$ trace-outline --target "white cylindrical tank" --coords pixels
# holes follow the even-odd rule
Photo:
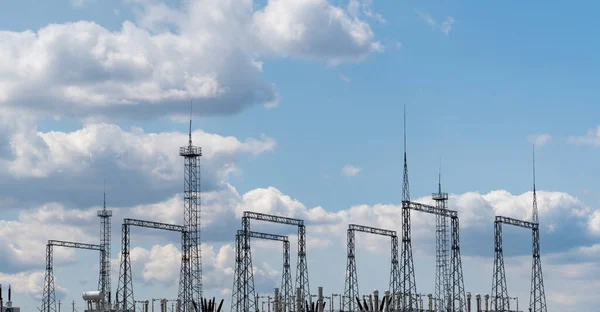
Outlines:
[[[103,295],[102,291],[87,291],[82,294],[82,296],[83,300],[90,301],[102,300],[103,299]]]

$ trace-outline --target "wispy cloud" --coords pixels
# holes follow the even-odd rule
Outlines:
[[[372,0],[350,0],[348,4],[347,10],[353,17],[357,17],[360,13],[362,7],[362,13],[366,16],[375,20],[382,24],[384,24],[387,22],[384,17],[380,14],[376,13],[371,10]]]
[[[340,79],[346,83],[350,83],[351,81],[351,79],[344,75],[340,73],[339,75]]]
[[[434,30],[436,29],[436,23],[434,19],[427,13],[424,13],[418,10],[415,10],[416,12],[419,16],[424,21]]]
[[[456,22],[454,18],[449,16],[440,24],[433,19],[430,14],[418,10],[414,10],[417,14],[425,23],[431,27],[433,31],[438,31],[438,30],[446,35],[447,35],[451,32],[453,23]]]
[[[446,35],[450,34],[449,33],[452,29],[452,25],[454,22],[454,18],[450,17],[447,17],[441,25],[440,30]]]
[[[362,171],[362,169],[358,167],[349,165],[347,165],[342,168],[342,174],[349,177],[352,176],[356,176],[358,173]]]
[[[543,146],[551,140],[551,135],[546,133],[542,133],[544,134],[536,134],[528,136],[528,141],[533,144],[539,147]]]
[[[585,145],[600,146],[600,126],[598,126],[594,129],[592,129],[588,130],[587,134],[583,136],[572,136],[568,138],[568,142],[571,143]]]

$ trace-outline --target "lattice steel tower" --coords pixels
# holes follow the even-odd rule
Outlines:
[[[106,209],[106,191],[104,194],[103,209],[98,211],[97,214],[101,221],[100,232],[100,246],[104,247],[104,251],[101,255],[101,261],[100,259],[101,267],[98,286],[98,290],[102,291],[104,295],[104,305],[110,304],[111,299],[111,269],[110,265],[111,249],[111,225],[112,211]]]
[[[191,108],[190,106],[189,140],[188,145],[180,148],[180,156],[184,157],[184,219],[183,223],[186,233],[182,250],[182,260],[180,276],[179,294],[179,298],[182,303],[182,312],[193,311],[192,300],[199,303],[202,296],[202,274],[200,228],[201,214],[200,179],[200,165],[201,147],[193,146],[191,133],[192,129]]]
[[[441,312],[446,311],[450,304],[451,292],[450,279],[450,272],[448,254],[449,239],[448,230],[448,221],[446,216],[440,214],[436,214],[436,274],[435,289],[436,311]],[[432,197],[435,201],[437,209],[447,209],[448,195],[447,193],[442,193],[441,184],[441,165],[438,180],[438,193],[432,194]]]
[[[401,304],[403,311],[414,311],[418,310],[418,301],[416,297],[417,293],[414,266],[411,243],[410,212],[410,197],[408,173],[407,163],[406,140],[406,108],[404,107],[404,170],[402,197],[402,229],[403,233],[402,238],[402,247],[401,288],[402,301]]]
[[[533,245],[532,249],[533,253],[532,266],[532,274],[530,300],[530,312],[545,312],[547,311],[541,264],[540,253],[539,217],[538,213],[535,180],[535,147],[534,145],[533,154],[533,206],[532,221],[539,226],[532,228],[532,239]]]

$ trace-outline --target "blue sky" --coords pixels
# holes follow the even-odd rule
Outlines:
[[[230,246],[242,208],[327,222],[313,235],[315,258],[330,255],[331,263],[308,262],[318,276],[337,269],[339,284],[319,279],[310,282],[340,292],[343,286],[345,223],[363,223],[401,228],[384,217],[401,199],[403,110],[406,105],[409,171],[412,198],[425,200],[435,190],[441,157],[443,189],[453,195],[451,203],[462,215],[464,260],[474,272],[464,272],[467,291],[489,293],[493,250],[491,233],[494,213],[530,218],[532,177],[531,144],[537,139],[537,182],[542,223],[547,222],[541,247],[546,250],[548,307],[569,311],[594,306],[594,299],[581,300],[578,290],[598,278],[595,245],[600,231],[600,193],[596,186],[600,140],[596,87],[600,66],[595,51],[599,44],[593,25],[596,2],[575,5],[489,2],[485,3],[297,0],[241,1],[66,1],[0,1],[0,83],[0,186],[0,215],[5,237],[16,235],[21,240],[12,246],[9,238],[0,241],[13,250],[0,259],[0,283],[17,283],[16,295],[25,307],[37,306],[41,289],[35,282],[43,268],[43,244],[54,237],[46,233],[27,233],[26,228],[40,223],[84,239],[96,239],[94,210],[101,204],[102,181],[106,178],[109,206],[115,209],[113,255],[117,264],[120,219],[133,216],[179,222],[177,211],[182,179],[176,147],[186,142],[189,94],[195,94],[194,138],[207,152],[203,179],[209,224],[203,231],[207,249],[214,248],[214,261],[208,263],[208,292],[228,298]],[[139,236],[139,297],[159,296],[163,287],[177,292],[167,277],[151,270],[159,255],[174,255],[178,239],[150,234]],[[527,302],[528,283],[529,243],[521,242],[507,249],[510,292]],[[433,276],[425,267],[433,262],[428,218],[415,220],[420,239],[417,285],[432,288]],[[61,295],[65,301],[78,300],[81,288],[96,285],[93,276],[83,281],[69,275],[56,280],[66,289]],[[80,252],[59,256],[60,270],[84,271],[95,257]],[[265,292],[278,283],[279,263],[259,256],[257,263],[264,265],[259,286]],[[384,273],[362,278],[368,290],[387,280]],[[388,263],[364,257],[365,266],[388,268]],[[516,229],[506,231],[507,240],[525,235]],[[343,174],[346,166],[355,168],[355,175]],[[371,251],[388,255],[383,245]],[[573,278],[571,290],[560,281]],[[21,253],[30,240],[32,250]],[[22,262],[19,253],[32,259]]]

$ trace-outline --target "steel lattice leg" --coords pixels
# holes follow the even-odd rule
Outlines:
[[[539,228],[535,228],[532,232],[533,240],[533,249],[532,272],[531,290],[530,299],[530,312],[547,312],[545,293],[543,281],[543,277],[541,265],[540,252],[540,243]]]
[[[502,223],[497,221],[494,223],[495,228],[494,232],[495,240],[495,255],[493,276],[491,298],[491,308],[499,312],[503,312],[507,310],[509,306],[506,279],[503,256],[502,241]]]
[[[344,295],[342,300],[343,302],[343,310],[345,311],[352,312],[356,311],[356,307],[355,298],[359,295],[359,291],[357,275],[355,253],[355,231],[348,229],[347,232],[347,264],[345,286]]]

